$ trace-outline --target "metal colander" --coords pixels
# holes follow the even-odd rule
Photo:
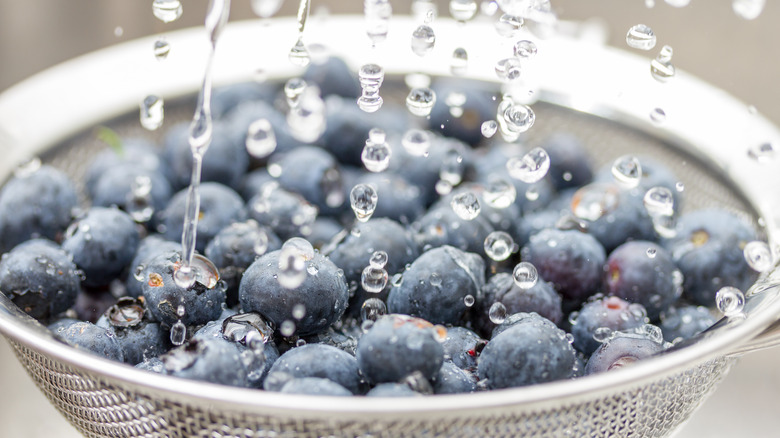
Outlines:
[[[333,398],[290,395],[215,385],[149,373],[80,352],[55,340],[53,335],[0,294],[0,331],[8,338],[22,364],[46,396],[73,425],[88,437],[498,437],[589,437],[612,436],[653,437],[667,436],[685,421],[722,380],[739,353],[773,344],[774,324],[780,313],[780,271],[765,273],[749,292],[744,315],[722,320],[696,342],[616,372],[522,388],[466,394],[400,399]],[[749,157],[749,149],[763,143],[777,143],[780,134],[767,120],[748,112],[730,96],[682,73],[662,89],[647,81],[648,61],[599,45],[560,35],[540,42],[537,64],[510,93],[532,97],[538,120],[525,141],[531,146],[552,132],[563,130],[579,134],[600,165],[626,153],[648,155],[671,166],[685,185],[686,210],[719,204],[752,220],[774,249],[780,225],[780,205],[769,190],[780,183],[776,165]],[[173,50],[165,66],[155,65],[150,52],[152,40],[132,42],[79,58],[34,77],[0,95],[0,145],[6,153],[0,165],[0,181],[30,156],[40,156],[77,177],[97,146],[87,130],[96,124],[106,124],[124,133],[139,133],[136,116],[127,116],[151,89],[161,90],[168,103],[191,94],[199,84],[207,41],[200,29],[168,35]],[[295,24],[290,20],[275,20],[267,25],[245,21],[228,27],[218,50],[214,77],[219,84],[249,78],[261,61],[268,77],[282,78],[300,73],[285,62],[288,45],[262,46],[263,56],[256,57],[257,42],[272,36],[273,40],[295,42]],[[362,17],[331,17],[325,21],[308,24],[307,39],[324,42],[356,67],[365,54],[354,48],[363,28]],[[417,70],[436,75],[448,75],[446,53],[423,63],[410,54],[406,37],[388,40],[381,59],[389,76]],[[492,80],[492,65],[507,49],[491,42],[492,29],[489,24],[470,23],[469,32],[482,49],[472,52],[470,77]],[[411,19],[393,18],[390,35],[408,36],[415,25]],[[441,42],[462,30],[441,18],[435,24]],[[658,126],[649,123],[649,111],[661,104],[667,111],[669,120]],[[609,66],[609,73],[583,66]],[[181,114],[192,114],[186,100]],[[721,120],[729,120],[729,130],[718,125]],[[170,107],[167,121],[177,111]]]

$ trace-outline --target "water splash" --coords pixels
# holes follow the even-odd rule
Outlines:
[[[650,27],[643,24],[637,24],[630,28],[626,35],[626,42],[629,47],[642,50],[649,50],[655,47],[657,39],[653,31]]]

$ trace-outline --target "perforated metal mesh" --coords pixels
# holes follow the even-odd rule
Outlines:
[[[562,400],[550,407],[519,405],[503,407],[499,409],[450,412],[442,410],[420,419],[393,415],[334,417],[327,420],[303,415],[293,410],[272,415],[229,405],[213,405],[194,399],[189,402],[171,400],[152,395],[159,392],[144,386],[130,387],[103,376],[70,367],[38,352],[33,345],[11,341],[19,359],[41,390],[75,427],[89,437],[359,437],[615,437],[665,437],[689,417],[726,374],[733,361],[720,358],[635,388],[618,388],[608,395]],[[650,156],[669,165],[685,185],[687,202],[684,209],[693,209],[718,204],[753,219],[742,200],[704,166],[655,139],[632,129],[590,116],[541,103],[534,106],[538,120],[525,142],[535,146],[549,134],[563,130],[577,134],[592,153],[596,166],[603,165],[626,153]],[[89,132],[56,148],[44,160],[64,169],[78,181],[90,159],[102,145]],[[151,135],[139,128],[135,116],[113,121],[111,126],[122,134]],[[190,115],[192,111],[166,108],[166,125]],[[198,385],[195,381],[184,384]]]

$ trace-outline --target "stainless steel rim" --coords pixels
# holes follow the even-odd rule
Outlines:
[[[780,174],[773,165],[760,164],[747,156],[747,149],[762,141],[780,144],[780,132],[761,116],[749,114],[745,104],[681,71],[663,90],[656,87],[648,73],[650,61],[618,50],[561,37],[538,42],[539,56],[520,90],[535,89],[535,98],[626,123],[675,142],[723,173],[763,219],[770,246],[776,246],[780,228],[780,200],[769,188],[780,186]],[[433,412],[471,411],[511,405],[532,405],[536,408],[589,399],[644,384],[726,354],[759,335],[780,316],[780,273],[776,271],[761,278],[746,306],[747,318],[724,321],[725,330],[677,352],[640,363],[621,371],[569,381],[483,393],[400,400],[340,399],[338,403],[323,402],[322,398],[286,395],[193,382],[144,372],[83,353],[57,342],[45,329],[17,310],[4,296],[0,302],[0,332],[19,343],[77,369],[103,376],[106,380],[128,388],[143,388],[143,392],[206,406],[214,404],[267,413],[295,411],[301,415],[326,416],[333,413],[363,417],[391,413],[414,417]],[[204,57],[207,40],[202,29],[191,29],[168,35],[173,50],[165,66],[158,65],[151,54],[152,38],[131,42],[78,58],[39,74],[0,95],[0,147],[10,152],[0,166],[0,175],[7,175],[14,166],[93,124],[126,113],[137,105],[153,86],[167,99],[191,93],[199,84]],[[227,83],[250,77],[264,58],[271,60],[286,59],[286,53],[296,38],[294,21],[280,19],[264,24],[252,21],[231,24],[226,31],[218,49],[214,74],[216,83]],[[449,75],[447,58],[452,49],[439,48],[430,60],[421,61],[408,51],[408,37],[390,39],[380,53],[387,74],[408,72],[411,68],[433,74]],[[363,17],[330,17],[325,22],[310,21],[307,33],[308,41],[327,41],[331,47],[369,47],[363,40]],[[493,61],[509,55],[500,47],[486,43],[472,53],[470,78],[494,80]],[[661,94],[664,106],[675,111],[661,127],[644,122]],[[438,19],[434,27],[441,41],[455,40],[460,29],[454,22]],[[412,19],[396,17],[391,22],[390,34],[409,35],[416,24]],[[300,72],[285,62],[265,67],[269,77],[283,77]],[[479,41],[494,36],[491,25],[471,22]],[[354,66],[367,61],[356,51],[340,53]],[[610,65],[610,73],[582,67],[591,65]],[[744,129],[720,129],[723,120]],[[117,96],[109,102],[102,98],[107,95]]]

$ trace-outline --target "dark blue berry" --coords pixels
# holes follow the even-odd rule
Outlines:
[[[580,139],[571,133],[559,132],[546,137],[540,146],[546,151],[550,159],[550,167],[548,171],[548,177],[556,190],[582,186],[591,182],[593,178],[593,171],[590,163],[590,159]]]
[[[165,209],[172,195],[172,189],[166,177],[160,173],[146,169],[134,163],[123,163],[114,166],[97,180],[90,194],[94,206],[108,207],[115,206],[129,213],[137,222],[148,222],[157,214]]]
[[[294,378],[290,380],[281,388],[280,392],[288,394],[298,394],[320,396],[351,396],[352,393],[341,385],[325,378],[307,377],[301,378]]]
[[[139,138],[121,138],[121,145],[116,149],[106,149],[96,155],[87,168],[84,178],[84,182],[88,193],[94,193],[98,181],[102,176],[111,172],[113,168],[130,164],[140,169],[169,178],[171,173],[168,165],[160,156],[155,144],[147,140]]]
[[[241,358],[241,354],[236,345],[223,339],[215,338],[206,339],[202,338],[195,338],[186,344],[176,348],[161,356],[166,374],[184,378],[233,386],[244,387],[248,386],[247,375],[247,370]]]
[[[496,92],[492,87],[488,88],[482,82],[470,81],[465,83],[461,80],[452,80],[440,79],[434,83],[432,90],[436,93],[437,99],[428,119],[428,125],[431,130],[440,132],[445,136],[458,139],[474,147],[484,140],[481,130],[482,123],[488,120],[492,120],[496,118],[497,103],[494,97]],[[448,103],[456,93],[460,99],[465,98],[465,102],[461,105],[452,108]]]
[[[346,198],[339,164],[332,155],[325,150],[315,146],[301,146],[286,153],[276,156],[274,160],[274,165],[279,166],[281,172],[278,178],[279,183],[282,188],[300,194],[309,202],[318,207],[322,214],[331,214],[339,212],[344,205]]]
[[[400,383],[380,383],[366,393],[366,397],[417,397],[422,396],[422,394],[411,389],[408,385]]]
[[[339,57],[331,56],[319,62],[313,62],[309,65],[304,73],[303,78],[308,84],[318,86],[322,96],[335,95],[347,98],[357,98],[361,93],[361,89],[355,72]]]
[[[451,362],[445,361],[434,382],[433,387],[435,394],[451,394],[475,392],[477,388],[476,383],[477,379],[472,373],[459,367]]]
[[[660,318],[660,326],[666,341],[671,342],[680,339],[684,340],[689,339],[713,325],[717,321],[709,309],[703,306],[684,305],[686,306],[672,307],[661,313]]]
[[[170,346],[168,333],[160,327],[159,323],[153,322],[144,317],[145,309],[143,301],[130,298],[125,298],[120,300],[100,317],[95,325],[112,331],[123,352],[125,362],[131,365],[135,365],[144,361],[148,358],[157,357],[166,352]]]
[[[244,82],[214,88],[211,101],[211,110],[214,118],[221,118],[227,114],[236,107],[245,102],[260,101],[271,102],[278,91],[278,87],[267,84],[262,84],[255,82]]]
[[[516,284],[511,274],[505,273],[498,273],[490,278],[483,288],[484,297],[480,307],[481,311],[477,319],[481,322],[481,326],[486,333],[488,328],[492,329],[493,325],[489,319],[489,310],[493,304],[499,302],[505,307],[507,314],[535,312],[551,321],[557,325],[561,322],[563,315],[561,304],[561,299],[552,284],[541,279],[536,282],[532,287],[524,289]]]
[[[398,174],[385,172],[381,173],[367,173],[356,180],[354,184],[367,184],[372,186],[377,194],[377,202],[372,218],[388,218],[406,224],[418,219],[425,212],[425,206],[418,187],[410,183],[402,176]]]
[[[86,351],[99,356],[120,362],[124,361],[123,351],[120,345],[117,341],[113,332],[104,328],[95,325],[89,322],[82,322],[81,321],[62,327],[56,327],[54,333],[57,338],[70,345],[82,351]]]
[[[611,331],[621,331],[641,326],[647,322],[646,309],[640,304],[630,303],[616,296],[609,296],[589,301],[583,305],[582,309],[570,317],[572,335],[574,340],[573,346],[586,355],[591,354],[602,344],[593,337],[598,329],[605,328]]]
[[[457,366],[466,370],[476,370],[478,357],[487,342],[474,332],[464,327],[451,327],[447,329],[447,334],[442,345],[444,352],[445,361],[450,361]]]
[[[292,349],[281,355],[271,368],[269,375],[278,372],[288,373],[295,378],[303,378],[314,377],[327,379],[339,384],[354,394],[363,394],[366,389],[359,372],[357,361],[355,357],[344,351],[332,346],[321,344],[308,344]]]
[[[317,217],[318,209],[305,200],[301,195],[286,190],[280,187],[276,181],[266,183],[261,189],[260,192],[247,203],[247,215],[262,225],[270,227],[280,238],[287,239],[294,237],[306,236],[312,232],[311,228]]]
[[[616,370],[632,364],[638,361],[652,356],[664,350],[665,346],[659,330],[657,337],[645,333],[640,329],[627,332],[617,332],[598,347],[590,357],[585,368],[585,375]]]
[[[450,205],[441,205],[429,210],[413,227],[418,230],[418,241],[421,247],[425,249],[446,246],[451,246],[461,250],[484,255],[484,241],[489,234],[494,231],[493,226],[487,218],[481,214],[472,220],[466,220],[457,215]]]
[[[142,282],[146,281],[141,275],[146,263],[158,255],[168,251],[179,251],[183,248],[180,241],[175,242],[166,239],[160,235],[150,235],[141,240],[139,244],[134,257],[129,266],[129,273],[125,285],[128,296],[135,298],[142,296]]]

